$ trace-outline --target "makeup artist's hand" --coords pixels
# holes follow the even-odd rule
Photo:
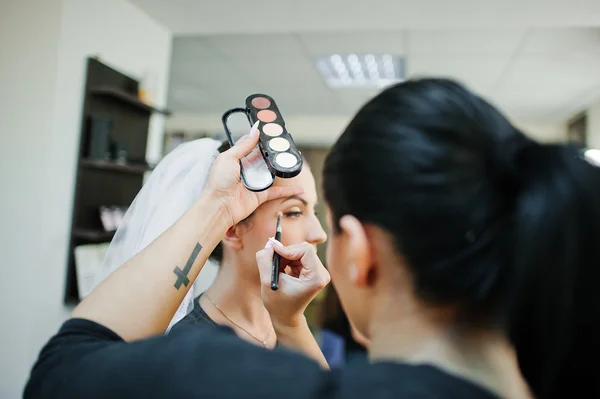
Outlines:
[[[207,197],[212,201],[216,201],[223,207],[228,219],[228,225],[232,226],[249,216],[258,206],[267,201],[290,196],[302,193],[302,189],[297,187],[273,187],[261,192],[253,192],[247,189],[241,181],[240,172],[240,160],[251,152],[257,144],[259,138],[257,122],[251,129],[249,134],[239,139],[233,147],[218,155],[212,166],[205,190],[204,189],[202,197]]]
[[[330,281],[330,275],[319,259],[314,245],[305,242],[285,247],[278,241],[270,239],[265,249],[258,252],[256,256],[261,282],[261,292],[264,304],[269,312],[275,327],[279,326],[292,327],[305,323],[304,311],[308,305],[314,298]],[[275,251],[280,255],[280,266],[279,289],[274,292],[271,288],[272,259]]]

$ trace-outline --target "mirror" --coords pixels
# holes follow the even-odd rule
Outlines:
[[[262,191],[270,187],[274,182],[274,176],[269,170],[268,166],[261,153],[258,144],[251,153],[241,160],[241,177],[244,184],[247,188],[253,191]],[[249,133],[251,127],[248,116],[245,111],[240,109],[224,115],[223,123],[231,142],[234,143],[243,136]]]

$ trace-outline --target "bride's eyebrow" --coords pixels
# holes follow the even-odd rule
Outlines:
[[[297,200],[303,203],[305,205],[303,206],[308,206],[308,202],[304,199],[303,198],[296,195],[292,196],[291,196],[282,201],[282,205],[283,204],[288,201],[293,200]]]

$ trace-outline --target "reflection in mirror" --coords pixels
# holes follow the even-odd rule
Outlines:
[[[274,177],[269,170],[267,164],[261,154],[258,144],[252,152],[241,161],[242,171],[242,179],[244,183],[250,190],[257,191],[263,190],[271,186],[274,181]],[[237,112],[230,115],[227,119],[227,126],[230,132],[232,140],[235,143],[243,136],[249,133],[251,127],[246,113]]]

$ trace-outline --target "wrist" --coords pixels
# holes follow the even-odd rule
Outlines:
[[[301,315],[283,320],[272,319],[272,323],[275,331],[278,336],[281,334],[286,335],[294,331],[303,329],[308,328],[308,323],[305,316],[302,313]]]
[[[220,234],[224,234],[231,225],[231,216],[229,211],[224,202],[207,193],[203,193],[193,206],[194,213],[203,221],[208,221],[210,230],[215,231]]]

